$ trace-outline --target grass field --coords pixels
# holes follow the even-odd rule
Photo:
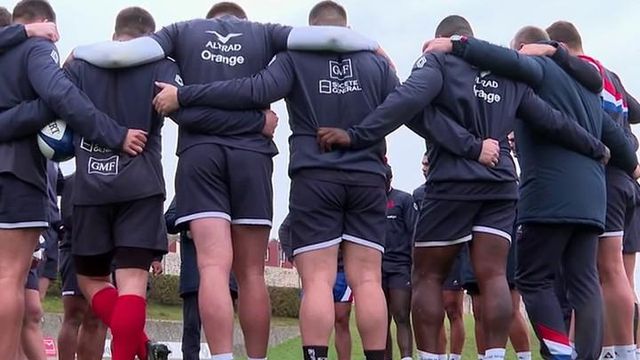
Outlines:
[[[300,338],[295,338],[269,350],[269,359],[288,360],[299,360],[301,356],[301,343]],[[463,351],[463,359],[470,359],[474,360],[477,358],[476,353],[474,330],[474,321],[472,315],[465,315],[465,321],[466,339]],[[362,359],[362,351],[361,342],[355,325],[354,316],[352,316],[351,328],[353,345],[352,350],[352,359]],[[541,359],[538,352],[538,343],[532,333],[531,344],[532,344],[533,358],[537,360]],[[337,359],[334,346],[332,341],[330,348],[329,359]],[[507,354],[507,359],[515,359],[516,357],[514,352],[510,345]],[[399,352],[394,342],[394,359],[399,359]],[[392,332],[395,333],[395,328]]]
[[[285,360],[299,360],[301,357],[301,341],[299,337],[296,337],[270,349],[268,354],[270,359]],[[158,320],[174,320],[178,321],[182,320],[182,310],[180,306],[170,306],[151,303],[147,307],[148,313],[148,318]],[[463,359],[476,359],[476,352],[474,332],[474,318],[470,315],[465,315],[465,323],[466,339],[463,351]],[[363,354],[361,343],[355,323],[355,316],[352,314],[351,320],[352,346],[352,359],[361,359]],[[63,313],[62,301],[59,297],[47,296],[42,304],[46,313]],[[297,326],[297,320],[288,318],[273,318],[272,324],[278,326]],[[531,340],[533,355],[533,359],[541,359],[538,352],[538,344],[537,339],[531,333]],[[332,339],[330,346],[330,359],[337,359],[337,357]],[[515,359],[515,354],[509,344],[507,359]],[[399,355],[397,347],[394,339],[394,359],[399,359]],[[395,328],[393,328],[391,333],[395,334]]]

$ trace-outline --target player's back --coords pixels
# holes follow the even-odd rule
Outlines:
[[[172,73],[177,75],[175,64],[167,60],[132,68],[112,70],[101,69],[81,60],[74,60],[64,68],[76,85],[84,91],[98,109],[107,114],[125,127],[146,130],[148,138],[144,151],[135,157],[113,152],[100,144],[90,142],[78,136],[74,141],[76,148],[76,189],[74,193],[74,203],[85,205],[112,203],[139,199],[155,195],[164,194],[165,187],[162,173],[161,154],[161,129],[165,118],[153,109],[152,101],[157,91],[155,81],[168,81],[163,76]]]
[[[12,48],[8,51],[0,53],[0,80],[0,111],[9,109],[25,101],[37,99],[38,95],[31,84],[30,76],[39,76],[35,72],[29,71],[30,65],[33,66],[35,57],[42,59],[42,55],[46,54],[51,62],[59,63],[59,58],[57,50],[53,44],[47,40],[34,38],[26,41]],[[47,183],[45,172],[47,163],[38,148],[36,135],[5,143],[0,143],[0,172],[10,172],[21,180],[38,187],[41,191],[46,191]]]
[[[520,222],[545,220],[555,222],[584,222],[598,225],[604,220],[605,188],[604,167],[596,161],[578,153],[566,149],[552,142],[546,137],[538,134],[524,123],[518,122],[516,128],[518,158],[522,171],[522,176],[520,188],[519,217]],[[601,103],[598,96],[589,91],[572,78],[552,60],[546,57],[534,57],[543,66],[544,78],[536,90],[537,94],[555,108],[571,117],[596,138],[600,138],[602,134],[602,116]]]
[[[153,35],[169,55],[176,59],[180,66],[186,84],[199,84],[250,76],[265,68],[276,53],[286,49],[286,41],[290,30],[286,27],[276,25],[256,23],[230,16],[224,16],[216,19],[198,19],[174,24]]]
[[[516,119],[516,115],[523,98],[530,90],[528,86],[474,67],[457,57],[443,54],[427,54],[434,59],[418,60],[415,67],[419,68],[427,62],[435,61],[442,71],[442,89],[431,105],[439,111],[427,113],[434,115],[425,121],[434,123],[445,120],[444,117],[456,122],[478,138],[485,139],[490,138],[500,141],[500,160],[495,168],[485,167],[475,159],[469,159],[458,156],[440,147],[434,142],[429,154],[430,168],[427,178],[427,191],[432,197],[439,193],[447,193],[448,198],[457,192],[455,185],[475,184],[481,186],[500,186],[505,188],[498,193],[513,199],[516,195],[516,183],[517,179],[514,162],[511,156],[507,136],[513,129]]]
[[[334,127],[346,129],[358,124],[378,106],[395,87],[398,83],[397,77],[385,59],[370,52],[360,52],[341,54],[327,52],[323,53],[290,52],[277,55],[278,61],[289,62],[295,73],[295,83],[286,98],[292,134],[290,138],[290,174],[302,169],[326,169],[362,172],[386,175],[383,160],[386,153],[385,141],[381,141],[372,147],[361,150],[322,152],[317,144],[316,135],[318,127]]]
[[[152,36],[163,48],[166,54],[176,59],[180,67],[186,85],[210,83],[216,81],[246,77],[257,73],[266,67],[277,52],[285,50],[290,28],[274,24],[262,24],[239,19],[233,16],[224,16],[213,19],[200,19],[172,24]],[[214,143],[273,155],[277,154],[277,149],[271,140],[259,134],[249,134],[241,136],[226,136],[206,135],[187,131],[181,127],[178,143],[178,153],[192,146],[202,143]]]

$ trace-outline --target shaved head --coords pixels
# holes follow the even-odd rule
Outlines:
[[[443,19],[437,27],[436,30],[435,37],[450,37],[454,35],[461,35],[470,37],[474,37],[470,23],[466,19],[461,16],[457,15],[450,15]]]
[[[570,22],[566,21],[557,21],[550,25],[546,30],[548,34],[551,39],[558,42],[563,43],[571,50],[579,52],[583,52],[582,40],[579,32],[575,25]]]
[[[541,42],[550,40],[548,35],[545,30],[537,27],[531,26],[526,26],[519,30],[514,37],[511,43],[511,47],[515,50],[519,50],[523,45]]]
[[[0,6],[0,27],[2,27],[7,26],[11,24],[11,13],[5,8]]]
[[[308,20],[310,25],[338,26],[345,27],[347,26],[347,13],[343,6],[331,0],[326,0],[318,3],[311,9]]]

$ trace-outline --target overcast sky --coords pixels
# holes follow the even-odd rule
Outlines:
[[[585,51],[619,74],[630,93],[640,94],[640,74],[637,70],[638,47],[636,14],[640,14],[640,2],[631,0],[608,1],[592,0],[539,0],[535,1],[507,0],[393,0],[340,0],[347,10],[351,27],[379,41],[396,64],[401,81],[406,78],[414,61],[419,55],[423,40],[432,37],[439,21],[447,15],[458,14],[466,17],[471,23],[477,37],[506,46],[515,32],[524,25],[547,26],[557,20],[568,20],[574,22],[582,33]],[[135,5],[143,7],[151,12],[159,26],[182,20],[203,17],[216,1],[192,0],[158,0],[136,1],[112,0],[106,1],[50,0],[56,11],[62,39],[58,44],[63,59],[74,46],[111,39],[115,16],[122,8]],[[389,158],[395,174],[394,184],[396,188],[410,192],[423,181],[419,163],[424,149],[422,141],[406,129],[401,129],[388,138]],[[306,25],[308,12],[317,0],[238,0],[252,21],[275,22],[298,26]],[[276,139],[281,153],[275,159],[274,182],[274,224],[279,225],[287,211],[289,180],[286,172],[288,157],[287,138],[290,132],[287,125],[287,113],[281,101],[274,108],[281,120]],[[164,165],[169,199],[174,195],[174,175],[177,160],[174,155],[177,133],[176,126],[169,121],[164,130]],[[0,4],[12,8],[18,1],[5,1]],[[67,173],[73,169],[72,164],[62,166]]]

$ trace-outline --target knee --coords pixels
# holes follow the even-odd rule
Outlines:
[[[32,324],[40,324],[44,315],[44,312],[40,303],[28,303],[25,308],[25,313],[24,317],[26,322]]]
[[[448,319],[452,322],[462,319],[462,307],[456,302],[452,302],[454,303],[445,304],[445,311]]]
[[[410,324],[410,311],[407,307],[407,309],[404,309],[394,312],[393,317],[394,320],[397,325],[404,325],[409,326]]]
[[[350,318],[350,312],[345,312],[347,313],[340,314],[336,314],[335,321],[335,327],[338,329],[342,329],[349,328]]]
[[[83,315],[80,311],[72,310],[74,311],[69,311],[65,312],[63,319],[63,324],[69,326],[76,328],[79,328],[80,326],[83,322]]]

